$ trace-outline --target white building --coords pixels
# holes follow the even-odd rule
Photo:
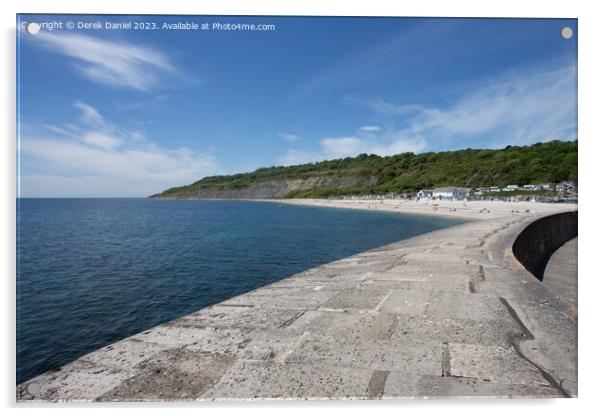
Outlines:
[[[467,197],[466,188],[446,187],[442,187],[440,188],[435,188],[432,195],[434,199],[449,200],[455,199],[457,200],[461,200]]]
[[[423,189],[419,191],[417,195],[418,199],[423,199],[432,198],[433,194],[433,191],[429,189]]]

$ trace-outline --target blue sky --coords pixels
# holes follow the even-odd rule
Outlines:
[[[95,16],[20,15],[21,22],[153,22],[158,26],[175,22],[274,24],[272,31],[42,29],[34,36],[18,30],[19,179],[21,197],[146,196],[172,186],[187,184],[208,175],[242,172],[265,166],[288,165],[356,155],[362,153],[389,154],[475,148],[493,148],[553,140],[573,140],[577,137],[576,112],[577,20],[360,18]],[[562,27],[571,26],[575,35],[567,40],[559,35]]]

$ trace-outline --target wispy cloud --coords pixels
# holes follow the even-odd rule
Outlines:
[[[97,127],[107,128],[108,126],[104,119],[96,109],[89,104],[78,101],[77,100],[74,104],[75,107],[79,109],[82,113],[81,117],[85,123],[92,126]]]
[[[458,25],[451,20],[447,21],[426,21],[405,27],[401,26],[399,32],[391,35],[388,39],[382,40],[376,43],[357,48],[343,56],[331,66],[324,69],[299,86],[292,97],[296,99],[310,95],[324,88],[352,83],[359,83],[401,70],[429,58],[435,53],[432,46],[458,29]]]
[[[511,144],[525,144],[556,139],[565,140],[575,139],[576,126],[576,68],[572,66],[561,68],[539,68],[506,74],[477,86],[473,90],[461,95],[447,107],[439,107],[423,105],[419,103],[390,103],[379,98],[373,99],[364,99],[353,96],[344,96],[343,103],[363,106],[382,115],[391,117],[404,127],[398,132],[406,137],[426,139],[432,147],[440,145],[445,147],[475,143],[481,146],[496,147]]]
[[[298,140],[300,138],[295,134],[287,132],[279,132],[278,135],[278,137],[286,141],[293,142]]]
[[[152,108],[156,108],[164,104],[168,100],[168,96],[164,94],[159,94],[151,97],[146,97],[142,100],[136,100],[124,102],[119,101],[115,100],[115,107],[120,110],[125,111],[132,111]]]
[[[86,103],[77,102],[75,106],[80,110],[81,122],[56,126],[41,125],[37,128],[28,128],[20,139],[20,151],[26,158],[22,164],[20,180],[20,192],[22,196],[145,196],[173,186],[184,184],[218,172],[217,162],[212,155],[195,152],[187,148],[168,149],[158,145],[141,136],[139,131],[131,131],[106,120],[97,109]]]
[[[372,133],[381,131],[382,129],[381,127],[372,125],[364,125],[366,126],[362,126],[358,129],[362,132]]]
[[[427,107],[416,104],[396,104],[387,102],[380,98],[363,98],[348,94],[343,97],[342,102],[349,105],[358,105],[367,107],[381,114],[389,116],[400,116],[415,112],[427,112],[431,110]]]
[[[54,32],[43,31],[38,33],[35,37],[29,37],[29,41],[38,46],[69,57],[75,60],[74,65],[81,74],[93,81],[114,87],[127,88],[144,91],[150,90],[160,85],[160,73],[175,73],[176,71],[173,65],[165,54],[153,48],[120,41],[113,41],[76,33]]]
[[[117,149],[123,142],[120,140],[105,134],[97,132],[88,132],[83,135],[82,139],[85,143],[108,151]]]

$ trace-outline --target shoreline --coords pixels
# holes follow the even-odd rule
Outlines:
[[[356,199],[352,200],[334,199],[288,198],[284,199],[210,198],[150,198],[154,200],[175,201],[242,201],[310,206],[383,212],[463,219],[472,221],[487,220],[511,216],[524,218],[536,215],[551,215],[557,213],[578,210],[578,204],[568,203],[520,202],[514,202],[475,200],[468,201],[428,200],[370,199]]]
[[[369,211],[424,215],[439,217],[456,218],[475,221],[492,219],[510,216],[517,217],[531,217],[535,215],[551,215],[555,213],[577,210],[578,205],[567,203],[519,202],[485,201],[478,200],[470,201],[440,201],[434,200],[424,201],[384,199],[349,200],[329,199],[248,199],[247,201],[265,202],[298,205],[364,210]],[[485,209],[489,212],[480,212]]]

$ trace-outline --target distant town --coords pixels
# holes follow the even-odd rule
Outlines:
[[[478,188],[452,187],[439,187],[431,189],[422,189],[416,193],[397,193],[371,194],[348,196],[329,197],[329,199],[393,199],[438,200],[455,200],[459,201],[474,200],[504,201],[511,202],[529,201],[546,202],[567,202],[576,203],[578,199],[577,185],[572,181],[564,181],[559,183],[526,184],[521,186],[515,184]]]

